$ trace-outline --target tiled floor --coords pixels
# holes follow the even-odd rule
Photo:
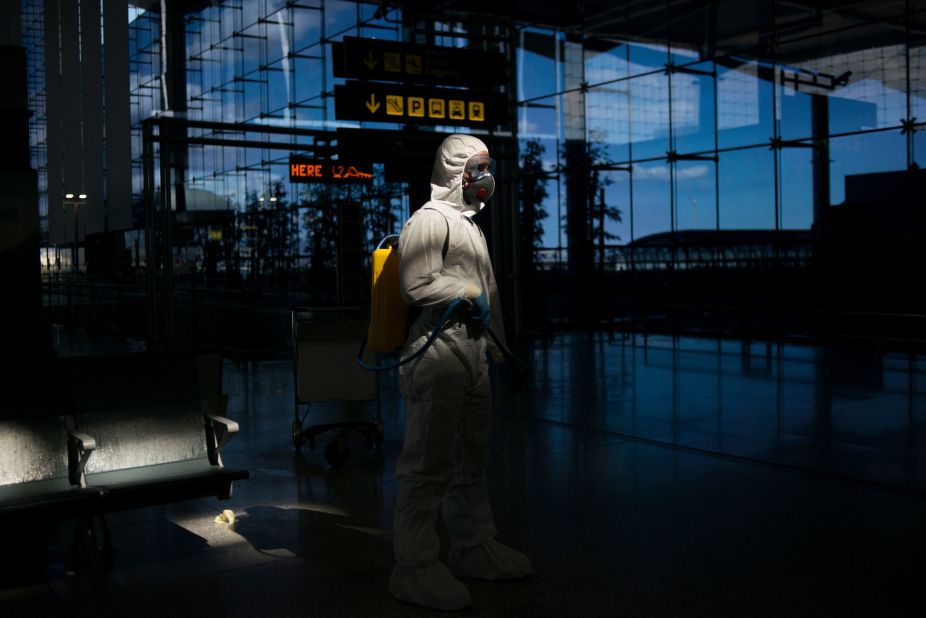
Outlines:
[[[527,552],[534,560],[536,575],[519,582],[469,582],[474,605],[464,613],[485,616],[904,616],[921,614],[920,591],[926,563],[926,360],[901,354],[718,340],[564,335],[521,351],[534,368],[529,387],[514,397],[498,384],[489,485],[501,540]],[[226,464],[251,470],[230,501],[203,500],[120,514],[109,521],[116,550],[111,568],[85,581],[66,572],[70,530],[60,530],[38,549],[48,555],[43,577],[21,577],[18,586],[0,590],[0,616],[421,616],[433,613],[395,601],[388,595],[395,460],[401,448],[403,414],[394,383],[387,375],[381,384],[387,443],[382,454],[371,453],[357,436],[347,466],[333,470],[323,462],[323,446],[297,455],[291,446],[292,374],[289,362],[226,363],[225,388],[231,397],[229,413],[243,428],[225,451]],[[310,423],[336,417],[339,410],[315,406]],[[225,507],[238,516],[233,527],[213,521]]]

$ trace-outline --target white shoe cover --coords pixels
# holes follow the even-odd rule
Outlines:
[[[453,574],[459,577],[464,577],[488,580],[518,579],[531,574],[533,570],[531,561],[526,555],[496,541],[492,540],[480,546],[469,548],[454,546],[450,548],[448,556],[448,564]]]
[[[390,578],[389,587],[393,596],[400,600],[428,608],[446,611],[460,610],[471,604],[471,594],[464,584],[456,579],[444,563],[436,561],[428,565],[409,567],[396,564]]]

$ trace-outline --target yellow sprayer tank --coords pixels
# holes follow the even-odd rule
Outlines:
[[[375,353],[391,353],[404,345],[406,335],[408,306],[401,294],[399,276],[399,259],[397,249],[393,246],[378,248],[372,253],[372,279],[371,310],[367,346]]]

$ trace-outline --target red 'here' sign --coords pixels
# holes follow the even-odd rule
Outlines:
[[[372,164],[346,161],[320,160],[293,155],[289,160],[290,174],[290,182],[307,183],[368,183],[372,181],[373,175]]]

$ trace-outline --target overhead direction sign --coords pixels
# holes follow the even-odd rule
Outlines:
[[[345,86],[335,86],[335,110],[336,118],[380,122],[399,122],[409,124],[434,124],[468,126],[492,126],[506,122],[506,98],[500,93],[481,91],[409,86],[398,84],[371,83],[356,81],[348,81]]]
[[[289,161],[290,171],[290,182],[297,183],[370,183],[373,177],[372,165],[365,163],[342,161],[323,160],[291,154]]]
[[[501,53],[448,47],[432,46],[365,38],[345,37],[342,42],[332,42],[333,73],[336,77],[413,82],[440,85],[465,86],[476,88],[486,88],[506,84],[505,58]]]

